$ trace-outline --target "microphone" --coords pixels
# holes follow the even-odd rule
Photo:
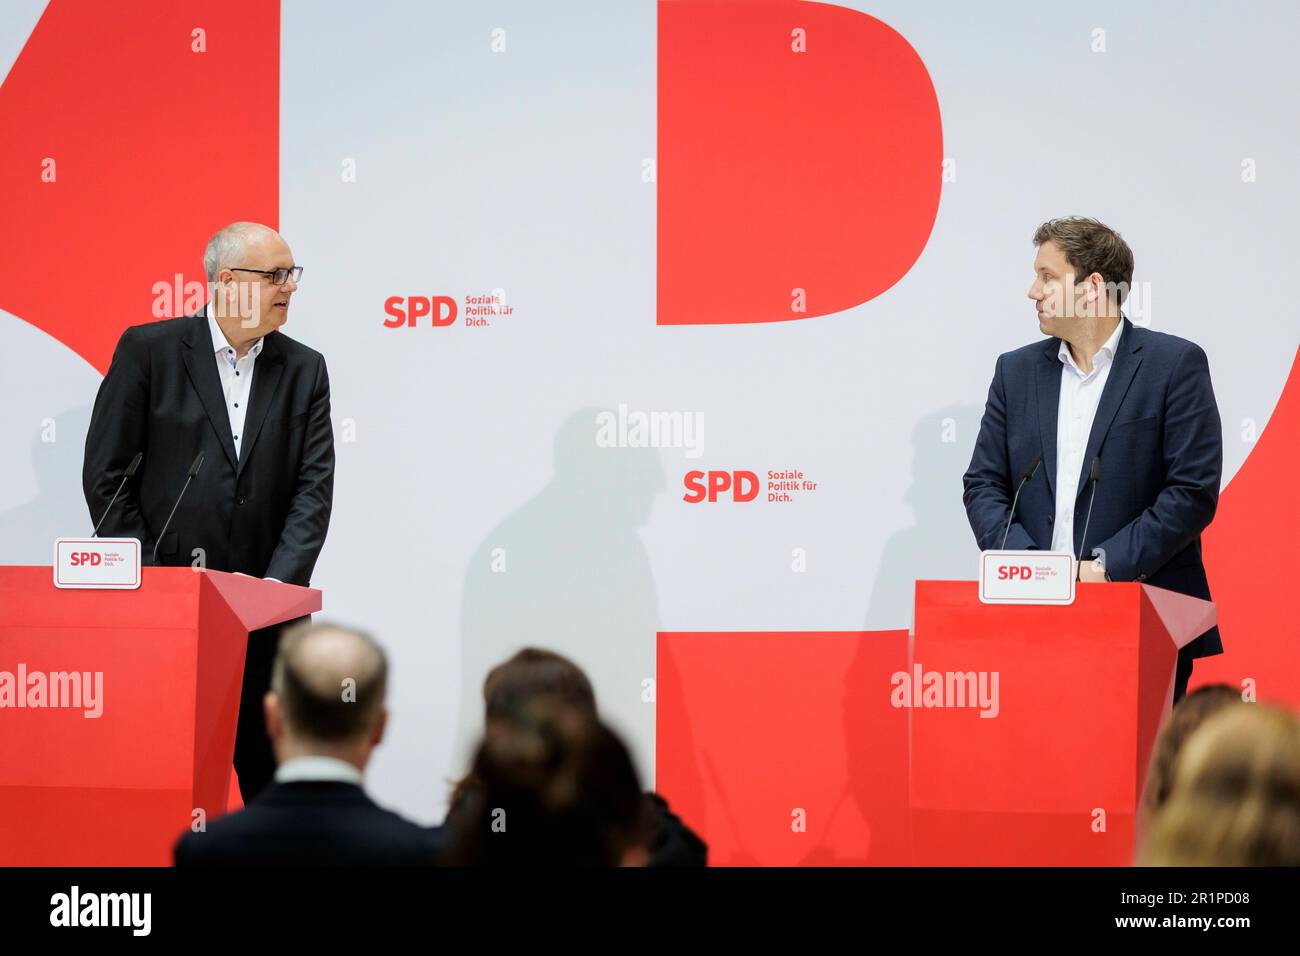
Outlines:
[[[152,563],[156,567],[158,548],[186,490],[193,479],[197,474],[204,459],[204,452],[200,450],[189,469],[185,483],[170,513],[156,539],[153,551]]]
[[[1040,453],[1025,471],[1015,493],[1002,540],[1000,550],[1004,550],[1010,527],[1014,519],[1015,510],[1019,495],[1025,484],[1032,479],[1039,467],[1044,456]]]
[[[98,532],[109,512],[129,479],[134,475],[142,460],[142,452],[138,452],[128,465],[118,486],[108,505],[93,529],[91,537],[97,537]]]
[[[1089,505],[1079,552],[1076,562],[1081,563],[1086,544],[1086,538],[1092,509],[1096,494],[1100,465],[1100,456],[1093,458],[1090,474],[1090,480],[1092,487]]]

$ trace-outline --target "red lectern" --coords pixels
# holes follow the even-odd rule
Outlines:
[[[53,587],[51,567],[0,567],[0,865],[169,865],[172,844],[200,809],[211,819],[225,811],[248,632],[321,609],[320,591],[227,573],[179,568],[146,568],[139,590],[60,590]]]
[[[1177,650],[1215,624],[1215,607],[1209,602],[1137,583],[1079,584],[1075,603],[1065,607],[981,604],[976,582],[917,581],[914,636],[912,695],[911,799],[915,862],[921,865],[1130,865],[1133,857],[1135,815],[1154,738],[1171,705]],[[971,688],[978,698],[982,679],[985,694],[971,706]]]

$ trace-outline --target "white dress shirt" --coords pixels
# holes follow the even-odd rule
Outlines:
[[[1052,550],[1074,552],[1074,514],[1087,445],[1099,402],[1104,390],[1123,329],[1123,320],[1093,358],[1092,371],[1086,374],[1076,364],[1068,343],[1062,340],[1058,353],[1062,366],[1057,422],[1056,507],[1053,529]]]
[[[236,359],[236,351],[229,343],[212,313],[212,306],[210,302],[206,310],[215,357],[229,419],[237,460],[241,454],[241,445],[256,360],[262,349],[264,338],[257,339],[242,358]],[[284,583],[275,578],[268,577],[264,579]]]
[[[274,778],[276,782],[283,783],[310,781],[345,782],[363,786],[363,775],[354,765],[336,758],[324,756],[303,756],[286,761],[278,767]]]
[[[236,350],[229,343],[212,313],[212,308],[210,303],[207,312],[215,358],[221,382],[237,459],[241,453],[241,444],[256,359],[263,348],[263,338],[257,339],[242,358],[236,358]]]

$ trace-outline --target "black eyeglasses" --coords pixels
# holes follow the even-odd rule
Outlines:
[[[304,267],[298,266],[293,267],[283,267],[272,270],[262,270],[232,267],[230,271],[242,271],[270,276],[272,284],[279,286],[285,284],[291,274],[296,284],[300,281]]]

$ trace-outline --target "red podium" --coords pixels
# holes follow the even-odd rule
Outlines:
[[[200,809],[211,819],[225,812],[248,632],[321,609],[321,591],[227,573],[183,568],[145,568],[139,590],[60,590],[53,587],[51,567],[0,567],[0,835],[0,865],[169,865],[172,844]],[[10,689],[23,697],[21,707],[2,694],[6,672]],[[87,707],[98,683],[99,699]]]
[[[1130,865],[1133,857],[1135,813],[1155,735],[1171,705],[1177,650],[1215,624],[1215,606],[1210,602],[1136,583],[1079,584],[1075,604],[1065,607],[981,604],[975,582],[917,581],[912,676],[936,691],[935,674],[942,680],[943,706],[912,699],[911,791],[914,861],[920,865]],[[960,706],[956,697],[982,680],[990,691],[996,674],[996,706]]]

